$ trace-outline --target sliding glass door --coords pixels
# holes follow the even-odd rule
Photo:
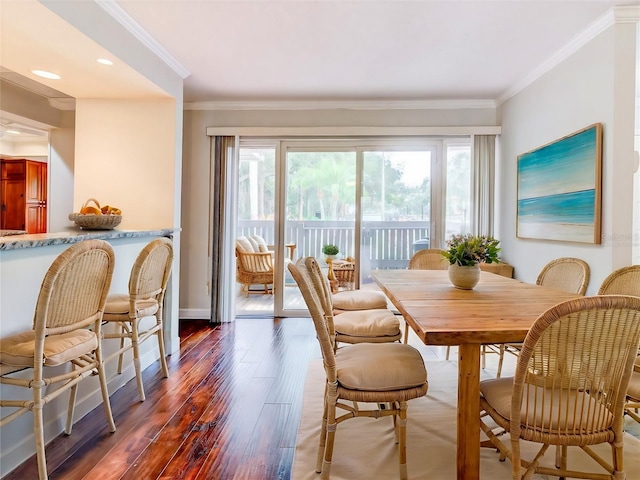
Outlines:
[[[471,175],[470,166],[470,149],[468,140],[423,139],[369,140],[348,140],[244,141],[239,151],[238,218],[237,236],[262,236],[272,252],[273,276],[265,294],[265,286],[259,283],[250,285],[248,295],[237,282],[236,308],[238,315],[271,316],[292,316],[305,314],[305,305],[287,267],[288,262],[307,256],[315,256],[328,277],[330,271],[322,247],[333,244],[339,251],[333,264],[339,288],[375,288],[371,276],[372,269],[404,269],[415,251],[426,248],[441,248],[449,235],[469,231]]]
[[[433,200],[438,181],[434,183],[433,178],[438,178],[438,172],[432,166],[436,157],[436,146],[418,146],[404,149],[393,149],[361,150],[362,165],[359,226],[360,230],[359,275],[362,286],[372,283],[371,269],[407,269],[408,261],[416,250],[430,247],[432,242],[432,234],[435,222],[432,208],[440,203]]]
[[[354,257],[356,253],[356,153],[354,148],[316,148],[288,145],[283,150],[285,154],[284,178],[286,183],[284,203],[284,238],[289,242],[296,243],[296,258],[313,256],[318,259],[323,270],[328,274],[329,267],[322,252],[325,245],[334,245],[338,250],[337,258]],[[284,281],[283,298],[283,312],[306,309],[299,292],[290,276],[286,272]]]

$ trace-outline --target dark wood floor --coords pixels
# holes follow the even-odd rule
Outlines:
[[[181,321],[181,353],[169,357],[170,378],[163,379],[157,363],[144,371],[146,401],[139,403],[134,380],[112,394],[111,403],[117,428],[115,433],[108,432],[102,406],[96,409],[75,424],[71,436],[62,434],[48,445],[46,451],[50,479],[135,479],[139,480],[162,479],[289,479],[290,475],[307,366],[310,358],[320,357],[311,319],[247,319],[213,328],[205,321]],[[9,475],[6,480],[37,479],[35,456]]]

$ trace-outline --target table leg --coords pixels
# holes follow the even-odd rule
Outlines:
[[[458,372],[457,441],[457,480],[479,480],[480,435],[479,410],[480,354],[480,344],[464,344],[459,346]]]

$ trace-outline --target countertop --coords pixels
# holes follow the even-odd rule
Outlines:
[[[169,228],[145,230],[82,230],[76,227],[60,232],[37,234],[15,234],[7,236],[0,236],[0,251],[12,250],[30,248],[52,245],[71,244],[90,239],[102,239],[104,240],[126,238],[136,238],[150,236],[161,236],[170,237],[174,232],[180,230],[176,228]]]

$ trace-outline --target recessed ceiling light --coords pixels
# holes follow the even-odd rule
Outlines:
[[[113,62],[110,60],[103,58],[99,58],[98,60],[97,58],[97,62],[104,65],[113,65]]]
[[[46,71],[40,70],[32,70],[32,73],[38,76],[49,79],[56,79],[56,80],[61,78],[60,76],[54,73]]]
[[[21,134],[21,132],[16,130],[6,130],[6,133],[17,135]]]

